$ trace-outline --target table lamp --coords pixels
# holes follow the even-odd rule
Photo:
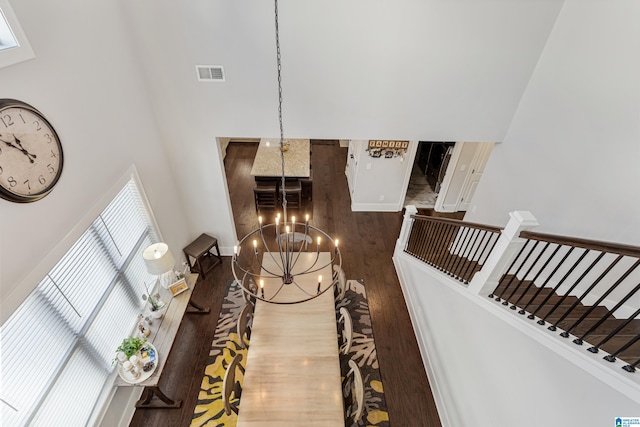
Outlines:
[[[146,265],[147,271],[151,274],[159,276],[160,285],[167,289],[175,277],[173,271],[175,264],[175,259],[168,247],[167,243],[154,243],[143,250],[143,257]]]

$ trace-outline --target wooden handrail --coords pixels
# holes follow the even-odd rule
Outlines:
[[[499,233],[503,230],[503,228],[484,224],[474,223],[468,222],[461,220],[429,216],[419,215],[412,215],[412,218],[417,219],[426,220],[434,222],[438,222],[448,224],[456,225],[478,229],[492,232]]]
[[[607,242],[564,236],[526,231],[520,232],[520,237],[526,239],[541,241],[576,247],[593,250],[640,258],[640,247],[636,246]]]

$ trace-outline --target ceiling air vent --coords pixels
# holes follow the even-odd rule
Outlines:
[[[215,82],[224,82],[225,80],[224,71],[223,66],[211,65],[197,65],[196,68],[198,77],[198,81]]]

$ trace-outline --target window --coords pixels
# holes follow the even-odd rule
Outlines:
[[[0,0],[0,67],[9,66],[32,58],[35,56],[24,33],[23,32],[14,13],[7,0]]]
[[[134,330],[136,319],[144,304],[145,284],[156,279],[147,273],[142,256],[143,249],[158,239],[135,183],[132,179],[41,281],[36,288],[0,329],[1,351],[0,420],[11,426],[31,424],[53,426],[86,425],[101,398],[112,386],[113,359],[117,345]]]
[[[18,47],[18,43],[13,34],[6,19],[0,8],[0,51],[3,50]]]

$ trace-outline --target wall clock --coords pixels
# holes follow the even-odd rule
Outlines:
[[[41,112],[32,106],[21,101],[10,99],[0,99],[0,197],[10,201],[22,203],[33,202],[44,197],[54,188],[60,177],[63,165],[63,150],[58,136],[53,127]]]

